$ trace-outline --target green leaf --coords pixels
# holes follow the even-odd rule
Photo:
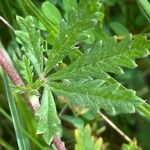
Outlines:
[[[86,125],[86,126],[80,129],[76,129],[75,132],[75,140],[76,138],[75,150],[99,150],[103,149],[103,142],[102,138],[95,139],[95,137],[90,134],[92,134],[92,130],[90,126],[88,125]]]
[[[28,95],[29,97],[35,95],[39,95],[38,89],[43,86],[44,82],[43,80],[37,80],[33,83],[31,83],[25,86],[14,86],[13,84],[12,88],[13,92],[21,94],[23,94],[23,93]]]
[[[138,108],[139,113],[143,116],[147,118],[150,118],[150,105],[149,104],[145,102],[146,103],[142,103],[144,104],[139,107]]]
[[[128,144],[123,144],[121,150],[143,150],[141,148],[137,146],[137,142],[136,141],[132,141]]]
[[[14,127],[16,136],[16,139],[18,144],[19,150],[24,150],[31,149],[31,144],[30,146],[29,140],[26,135],[25,135],[23,131],[24,127],[23,122],[21,116],[18,111],[17,108],[16,104],[11,91],[8,78],[6,74],[4,73],[3,72],[3,77],[4,83],[6,94],[8,101],[9,106],[11,114]]]
[[[17,22],[20,28],[20,30],[15,31],[17,37],[17,41],[22,45],[22,49],[27,57],[29,58],[37,74],[40,75],[43,68],[43,56],[42,58],[43,53],[42,40],[40,33],[40,31],[36,29],[36,23],[33,17],[29,16],[24,19],[24,18],[18,16],[17,18]]]
[[[57,29],[58,30],[59,30],[61,18],[61,15],[59,11],[52,3],[48,2],[44,2],[42,5],[42,11],[43,13],[50,21],[51,22],[54,24]]]
[[[33,83],[33,74],[34,74],[33,70],[33,66],[31,66],[29,59],[24,56],[23,56],[22,60],[19,61],[20,68],[21,66],[20,72],[22,75],[22,76],[26,82],[30,84]]]
[[[77,128],[82,128],[84,126],[84,122],[81,118],[69,115],[64,115],[63,114],[62,119],[72,124]]]
[[[148,0],[137,0],[137,1],[139,5],[139,7],[144,16],[146,17],[149,22],[150,22],[150,2],[149,4]]]
[[[119,42],[116,42],[115,38],[110,38],[107,40],[100,41],[92,46],[89,51],[85,52],[81,57],[64,69],[50,75],[49,78],[51,80],[65,79],[70,78],[70,79],[85,78],[91,78],[91,77],[104,79],[109,78],[108,74],[106,73],[109,72],[119,74],[123,73],[123,69],[122,71],[121,67],[135,68],[136,66],[135,62],[135,58],[146,57],[149,53],[148,49],[150,48],[150,43],[144,36],[136,37],[136,38],[132,40],[131,35],[126,37],[126,38]]]
[[[14,150],[13,146],[8,143],[8,141],[6,141],[1,138],[0,139],[0,143],[1,147],[5,148],[7,150]]]
[[[88,0],[86,1],[81,1],[79,5],[78,11],[76,10],[72,10],[72,12],[70,14],[70,19],[69,17],[68,22],[67,24],[64,20],[62,23],[62,24],[59,35],[54,44],[52,49],[49,54],[48,62],[46,63],[45,70],[45,74],[46,74],[60,61],[67,55],[71,53],[76,48],[74,48],[77,43],[79,37],[82,32],[85,31],[90,28],[94,27],[94,26],[97,22],[97,18],[101,15],[100,11],[99,13],[100,5],[97,0],[92,0],[94,1]]]
[[[55,135],[59,135],[60,136],[61,134],[60,121],[57,115],[57,113],[55,103],[51,92],[49,87],[46,85],[44,88],[44,89],[41,101],[41,105],[36,114],[39,118],[39,120],[37,124],[37,134],[42,134],[43,137],[46,142],[49,146],[52,140]]]
[[[75,9],[76,11],[77,7],[78,9],[77,2],[76,0],[63,0],[63,5],[66,12],[69,13],[70,10]]]
[[[117,0],[102,0],[102,2],[108,5],[110,5],[110,6],[115,4]]]
[[[53,38],[57,36],[58,32],[57,27],[56,29],[55,25],[52,24],[45,15],[41,13],[37,7],[33,4],[31,0],[22,0],[21,2],[22,6],[24,6],[26,10],[30,12],[30,14],[31,14],[37,17],[40,22],[46,27],[49,33],[50,34],[51,34]]]
[[[122,89],[120,84],[113,84],[108,80],[107,82],[102,80],[96,79],[98,80],[85,80],[63,83],[50,82],[49,84],[53,92],[61,94],[65,96],[70,100],[71,104],[76,104],[80,106],[80,107],[84,107],[87,108],[94,113],[98,113],[100,109],[104,109],[107,113],[111,115],[115,115],[121,113],[134,113],[135,111],[135,107],[137,107],[142,103],[141,99],[137,96],[135,95],[135,91],[130,90],[126,89]]]
[[[125,26],[118,22],[112,22],[111,21],[110,26],[114,32],[118,35],[125,35],[129,34],[129,32],[127,28]]]

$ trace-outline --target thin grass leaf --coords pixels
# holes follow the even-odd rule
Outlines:
[[[30,139],[31,139],[31,140],[37,147],[38,148],[42,150],[45,148],[36,140],[38,139],[35,139],[33,135],[30,135],[27,131],[22,128],[22,132]],[[11,116],[4,110],[0,107],[0,113],[2,113],[6,119],[7,118],[12,124],[13,122]],[[12,149],[7,149],[10,150]],[[28,119],[29,121],[29,118]],[[26,118],[26,120],[27,120],[27,119]],[[6,144],[7,144],[7,143],[6,142]]]
[[[7,113],[4,109],[0,107],[0,113],[5,116],[8,120],[12,122],[12,120],[11,115],[10,117],[8,113],[7,115]]]
[[[29,150],[31,149],[28,138],[25,135],[22,131],[23,126],[22,123],[20,116],[17,110],[16,104],[11,92],[11,90],[9,84],[8,78],[5,73],[3,73],[4,87],[5,85],[6,94],[8,101],[9,106],[12,117],[14,127],[16,135],[18,145],[19,149],[20,150]]]
[[[137,0],[137,1],[139,5],[139,7],[144,16],[146,17],[149,22],[150,22],[150,3],[146,0]]]
[[[6,142],[8,141],[4,141],[4,140],[0,138],[0,145],[3,146],[1,147],[6,149],[4,150],[14,150],[14,148],[10,145]]]

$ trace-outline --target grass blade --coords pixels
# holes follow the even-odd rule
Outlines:
[[[144,16],[146,17],[149,22],[150,22],[150,3],[146,0],[137,0],[137,1],[139,5],[139,7]]]
[[[12,118],[15,131],[18,145],[19,149],[20,150],[30,150],[30,147],[28,139],[22,131],[22,127],[23,128],[20,116],[17,110],[17,109],[14,98],[13,98],[9,84],[9,81],[7,76],[3,71],[3,76],[4,84],[6,92],[6,94],[10,110]]]
[[[40,149],[38,150],[43,150],[44,148],[45,147],[41,145],[37,140],[36,138],[35,140],[35,137],[29,133],[24,129],[23,128],[21,129],[24,134],[30,139],[31,139],[31,140],[37,147],[38,148]],[[11,116],[2,108],[0,106],[0,113],[12,123],[13,123]],[[1,139],[0,140],[0,145],[5,146],[6,148],[7,144],[6,146],[7,142],[6,144],[2,142],[4,141]],[[10,150],[12,149],[7,149]]]

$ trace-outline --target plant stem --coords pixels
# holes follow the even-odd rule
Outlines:
[[[102,113],[101,112],[99,113],[102,118],[114,129],[128,142],[129,142],[133,141],[121,130],[107,117]]]
[[[14,85],[19,86],[25,86],[25,85],[22,80],[19,76],[16,71],[13,67],[8,61],[5,55],[4,54],[2,49],[0,49],[0,63],[1,67],[5,70],[6,73],[14,84]],[[37,111],[37,110],[40,106],[39,100],[39,96],[38,98],[35,94],[34,97],[33,95],[31,99],[30,97],[29,104],[31,107],[33,111],[33,112]],[[58,150],[66,150],[64,142],[61,141],[60,137],[56,135],[55,137],[54,135],[53,141],[52,141],[55,146]],[[24,95],[22,96],[26,98],[26,96]]]
[[[8,21],[1,16],[0,15],[0,20],[13,31],[15,31],[13,27],[10,25]]]
[[[0,64],[1,66],[5,71],[14,84],[20,86],[24,86],[24,83],[23,82],[15,70],[10,63],[9,63],[2,50],[0,48]]]
[[[56,135],[53,139],[53,141],[52,141],[55,146],[57,149],[58,150],[66,150],[64,142],[61,141],[60,137]]]

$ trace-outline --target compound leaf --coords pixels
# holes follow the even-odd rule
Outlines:
[[[130,35],[126,37],[126,38],[119,42],[116,42],[115,38],[111,38],[107,40],[101,41],[96,44],[93,45],[90,50],[85,53],[78,59],[67,67],[66,68],[55,73],[50,75],[49,78],[52,80],[64,79],[69,78],[73,79],[80,78],[88,78],[92,77],[101,78],[108,78],[107,72],[109,72],[119,74],[123,73],[123,69],[122,71],[121,67],[135,68],[137,66],[135,62],[135,58],[146,57],[149,53],[148,49],[150,48],[150,42],[143,36],[138,37],[132,40]]]
[[[35,70],[38,75],[40,75],[41,72],[43,67],[43,56],[42,58],[43,52],[43,47],[41,46],[42,40],[40,33],[40,31],[36,29],[36,23],[33,17],[31,16],[27,16],[24,20],[24,18],[18,16],[17,18],[17,22],[19,26],[20,30],[16,30],[15,32],[17,37],[17,41],[22,45],[22,49],[27,57],[28,57],[33,65]]]
[[[45,74],[46,74],[60,61],[67,55],[71,53],[75,48],[74,48],[78,41],[78,39],[80,35],[83,31],[85,31],[90,28],[94,27],[94,26],[97,22],[98,17],[102,14],[99,11],[100,7],[100,3],[98,3],[98,0],[88,0],[86,1],[82,1],[80,2],[78,10],[73,9],[71,13],[70,12],[70,16],[68,19],[68,23],[67,23],[64,21],[62,21],[60,32],[54,44],[52,49],[49,54],[49,58],[47,64],[46,62],[45,70]]]

